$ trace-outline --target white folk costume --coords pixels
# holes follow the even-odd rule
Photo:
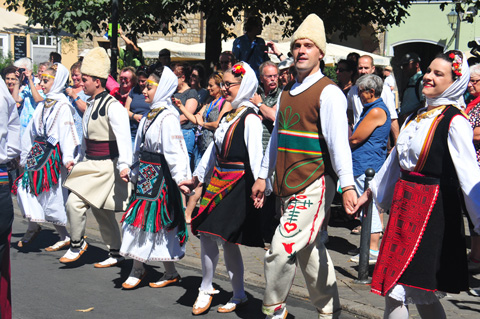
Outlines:
[[[83,126],[84,138],[82,147],[85,158],[74,166],[64,184],[71,192],[67,201],[67,212],[71,226],[71,247],[77,249],[85,246],[83,239],[85,233],[86,219],[86,209],[91,208],[94,215],[97,220],[102,237],[111,254],[117,256],[121,245],[121,237],[118,223],[115,218],[115,212],[124,211],[128,202],[130,185],[120,178],[120,171],[130,168],[132,161],[132,153],[129,120],[126,109],[114,98],[104,91],[87,100],[87,108],[83,117]],[[109,60],[105,50],[101,48],[95,48],[88,53],[82,65],[82,74],[104,78],[108,77]]]
[[[319,313],[319,318],[338,318],[340,311],[340,305],[334,267],[325,246],[317,237],[321,225],[335,193],[334,175],[338,176],[342,188],[354,184],[351,155],[348,139],[348,126],[346,114],[347,104],[345,97],[341,90],[319,70],[308,76],[301,82],[293,82],[286,86],[279,97],[275,126],[263,160],[259,177],[267,180],[275,171],[274,192],[281,200],[283,211],[279,226],[274,235],[270,248],[265,257],[265,267],[266,287],[262,310],[269,318],[286,316],[285,303],[295,275],[297,264],[301,268],[307,283],[311,301]],[[318,16],[311,14],[305,19],[292,38],[292,47],[297,39],[309,39],[325,54],[326,43],[323,28],[323,22]]]
[[[187,150],[182,134],[178,112],[172,104],[171,97],[177,88],[178,80],[174,73],[168,68],[164,68],[148,115],[141,120],[135,142],[134,166],[138,164],[132,171],[132,181],[136,182],[135,191],[130,200],[129,206],[123,217],[123,237],[120,254],[142,262],[155,261],[177,261],[185,256],[185,246],[188,236],[180,192],[177,185],[181,182],[191,179]]]
[[[193,175],[203,182],[212,174],[211,179],[207,187],[197,216],[192,219],[192,231],[200,233],[202,249],[202,260],[203,276],[199,295],[193,309],[194,314],[205,307],[213,294],[218,293],[213,288],[212,283],[216,262],[219,257],[217,242],[223,244],[226,268],[230,275],[233,291],[233,298],[225,307],[231,311],[234,305],[246,302],[243,279],[243,262],[239,248],[239,244],[256,247],[263,247],[260,218],[260,211],[254,207],[251,196],[251,188],[259,172],[263,153],[262,140],[263,127],[255,105],[249,101],[257,89],[258,83],[254,72],[248,64],[233,66],[233,73],[237,71],[244,74],[236,97],[232,104],[233,110],[222,118],[214,135],[214,141],[209,145]]]
[[[475,150],[472,143],[473,133],[465,114],[456,106],[466,89],[470,78],[468,64],[464,61],[461,76],[437,98],[427,98],[427,106],[437,106],[429,111],[425,107],[411,116],[404,125],[397,140],[397,144],[380,170],[370,184],[373,195],[377,200],[377,205],[385,209],[390,209],[390,218],[381,245],[380,252],[372,279],[372,292],[388,297],[386,303],[391,298],[403,304],[413,303],[422,305],[435,304],[446,292],[457,293],[468,289],[468,276],[465,239],[462,234],[463,218],[461,208],[462,196],[476,231],[480,231],[480,190],[478,186],[480,179],[480,170],[477,164]]]
[[[69,71],[61,64],[57,63],[57,69],[53,85],[45,100],[39,103],[28,126],[22,137],[22,143],[21,166],[25,166],[25,172],[17,180],[14,190],[18,189],[17,198],[19,206],[25,217],[34,222],[47,222],[66,227],[67,217],[65,209],[65,204],[68,194],[66,189],[62,187],[62,183],[68,173],[64,166],[69,162],[74,162],[75,153],[80,144],[74,125],[73,118],[74,111],[63,91],[69,76]]]

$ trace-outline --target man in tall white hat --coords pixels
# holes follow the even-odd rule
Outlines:
[[[298,265],[304,274],[309,292],[311,301],[319,313],[319,318],[337,318],[341,312],[334,268],[325,246],[317,237],[325,215],[333,199],[335,188],[334,179],[339,178],[345,210],[350,211],[357,205],[357,195],[354,188],[351,155],[348,139],[347,106],[346,98],[340,89],[320,71],[320,63],[326,52],[326,43],[323,21],[314,13],[307,17],[294,34],[291,41],[291,48],[297,73],[296,79],[285,87],[279,98],[275,126],[264,157],[259,177],[252,188],[252,196],[258,205],[262,203],[266,186],[265,180],[275,172],[274,189],[275,194],[280,197],[283,211],[279,226],[276,230],[271,246],[265,257],[266,286],[262,309],[268,318],[287,318],[287,312],[285,303]]]
[[[102,48],[98,47],[88,52],[83,61],[81,70],[85,93],[91,97],[87,102],[87,108],[83,117],[83,126],[84,138],[83,143],[84,159],[74,166],[64,184],[71,192],[66,204],[67,215],[71,226],[71,247],[59,261],[63,263],[70,263],[78,260],[89,246],[84,239],[86,220],[86,212],[90,207],[99,225],[99,229],[103,239],[109,250],[109,258],[93,265],[97,268],[111,267],[124,260],[119,254],[121,239],[119,224],[115,217],[115,212],[121,212],[125,210],[129,194],[128,176],[132,162],[132,153],[130,139],[130,130],[128,114],[125,108],[113,97],[109,95],[105,88],[110,69],[110,61],[106,51]]]

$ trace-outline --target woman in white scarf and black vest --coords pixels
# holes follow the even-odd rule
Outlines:
[[[372,279],[372,292],[386,297],[385,318],[394,319],[408,318],[408,303],[415,303],[422,318],[447,318],[439,299],[449,293],[458,293],[469,288],[465,240],[462,234],[463,217],[461,208],[463,200],[477,232],[480,231],[480,173],[472,141],[473,131],[461,108],[464,104],[463,96],[470,78],[468,65],[461,51],[449,51],[436,57],[431,63],[423,79],[423,93],[426,97],[426,107],[409,117],[404,124],[397,140],[397,144],[384,164],[358,202],[357,209],[373,195],[382,209],[390,209],[390,218],[381,244],[380,251]]]
[[[233,290],[233,296],[228,303],[218,308],[216,311],[226,313],[231,312],[245,305],[248,301],[244,289],[243,275],[244,271],[239,245],[263,247],[259,210],[254,207],[250,194],[251,187],[258,176],[263,155],[262,140],[262,126],[256,106],[249,100],[257,90],[258,82],[254,72],[250,66],[241,61],[225,72],[222,87],[226,100],[231,103],[233,109],[222,118],[214,135],[214,139],[205,152],[200,163],[194,173],[194,177],[189,186],[195,186],[212,176],[201,201],[199,212],[192,220],[192,232],[200,234],[202,269],[203,276],[199,294],[192,310],[193,314],[198,315],[208,311],[214,294],[219,292],[212,287],[213,276],[219,256],[218,243],[223,245],[225,262]]]

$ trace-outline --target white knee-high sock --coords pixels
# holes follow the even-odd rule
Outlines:
[[[202,272],[202,281],[200,289],[204,291],[213,291],[213,285],[212,285],[214,273],[218,262],[219,256],[219,250],[216,242],[211,238],[207,236],[200,235],[201,245],[201,250]]]
[[[239,246],[235,244],[226,242],[223,245],[224,251],[224,255],[226,267],[229,275],[233,290],[233,297],[241,299],[245,297],[244,284],[244,268],[243,261]]]
[[[164,261],[163,264],[165,269],[165,273],[167,276],[172,275],[176,275],[177,273],[175,265],[173,261]]]
[[[65,226],[55,225],[54,226],[60,237],[61,242],[62,241],[69,237],[69,234],[66,227]]]
[[[447,318],[443,307],[439,301],[432,304],[430,304],[416,305],[418,311],[422,319],[445,319]]]
[[[384,319],[408,319],[409,315],[408,306],[402,302],[387,296],[386,298],[385,296],[385,306]]]

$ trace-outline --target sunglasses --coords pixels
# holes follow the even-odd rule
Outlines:
[[[225,83],[221,83],[221,87],[223,88],[230,89],[231,86],[236,85],[238,85],[242,82],[223,82]]]

